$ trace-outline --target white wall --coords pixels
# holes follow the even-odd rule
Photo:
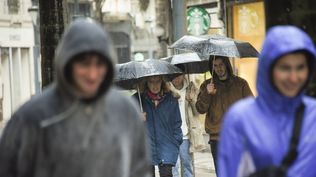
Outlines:
[[[34,84],[34,77],[32,68],[33,60],[30,56],[30,48],[6,47],[8,48],[1,48],[1,76],[2,80],[1,85],[2,85],[1,90],[1,97],[3,97],[3,116],[6,121],[10,116],[17,108],[31,97],[35,93]]]
[[[28,47],[32,47],[34,44],[34,39],[33,28],[31,27],[16,28],[4,27],[0,27],[0,46],[3,47],[19,47],[23,46]]]
[[[8,14],[7,0],[0,0],[0,72],[0,95],[3,99],[3,116],[4,120],[0,123],[0,125],[6,122],[14,111],[22,104],[29,99],[35,93],[34,70],[34,59],[33,55],[34,37],[32,22],[27,10],[31,5],[31,0],[20,0],[20,9],[18,14]]]
[[[10,74],[10,68],[9,57],[8,53],[4,53],[4,51],[2,48],[1,53],[1,71],[2,69],[1,76],[2,80],[1,87],[3,90],[1,91],[3,98],[3,118],[6,119],[11,115],[11,93]]]
[[[24,102],[30,98],[30,97],[34,92],[32,85],[33,85],[34,79],[32,79],[32,74],[31,74],[33,70],[32,71],[33,67],[32,68],[33,61],[31,57],[30,59],[30,49],[28,48],[21,48],[21,71],[22,75],[20,81],[21,79],[21,84],[23,87],[21,94],[21,102]]]
[[[131,4],[130,0],[106,0],[103,7],[102,8],[102,12],[119,13],[130,13],[131,11]]]
[[[157,29],[156,22],[156,1],[154,0],[149,0],[148,9],[147,7],[146,11],[141,11],[139,7],[139,0],[132,0],[132,3],[131,14],[134,18],[136,28],[142,29],[146,31],[145,33],[141,35],[143,37],[137,38],[133,38],[132,53],[140,52],[143,53],[147,53],[148,58],[153,58],[154,56],[154,52],[158,50],[159,50],[159,45],[157,37],[156,37],[158,33],[162,31],[162,28]],[[142,31],[136,31],[135,29],[135,33],[139,33]]]

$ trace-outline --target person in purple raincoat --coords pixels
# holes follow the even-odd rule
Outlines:
[[[245,99],[238,102],[231,107],[224,117],[224,122],[220,136],[219,155],[218,159],[219,171],[219,177],[239,177],[248,176],[256,171],[271,166],[279,166],[289,150],[289,146],[297,110],[303,104],[305,107],[298,145],[297,147],[298,155],[294,162],[289,166],[286,176],[291,177],[315,177],[316,175],[316,108],[316,101],[310,97],[305,96],[305,89],[315,69],[315,60],[316,52],[312,41],[306,33],[294,26],[277,26],[270,29],[267,34],[259,59],[257,78],[257,83],[258,97]]]

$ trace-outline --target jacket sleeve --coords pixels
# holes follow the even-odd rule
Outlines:
[[[26,118],[18,115],[19,114],[14,114],[10,119],[2,135],[0,142],[0,176],[10,177],[21,176],[33,176],[31,173],[32,166],[34,163],[34,158],[35,154],[34,149],[34,143],[36,134],[35,134],[35,129],[29,126],[31,123],[23,119]]]
[[[239,127],[238,122],[236,118],[238,118],[238,115],[236,115],[236,111],[233,111],[231,108],[226,114],[224,117],[224,121],[220,136],[219,146],[218,153],[219,151],[218,160],[218,166],[219,176],[222,177],[239,177],[238,174],[238,169],[240,165],[241,157],[244,152],[245,147],[244,144],[245,144],[241,134],[241,127]]]
[[[177,100],[173,100],[175,101],[175,112],[174,117],[175,115],[174,124],[174,136],[177,141],[178,141],[179,145],[181,145],[183,140],[183,135],[181,127],[182,125],[182,121],[180,112],[178,102]]]
[[[135,102],[137,106],[137,109],[141,111],[143,109],[140,107],[143,107],[143,101],[144,101],[142,96],[140,92],[140,95],[137,91],[136,93],[134,93],[131,97]]]
[[[134,124],[133,129],[133,133],[131,133],[132,141],[132,147],[130,169],[130,177],[150,177],[151,175],[151,171],[150,152],[149,143],[146,134],[145,124],[141,121],[140,114],[135,106],[131,106],[130,113],[129,115],[135,118],[132,123]]]
[[[247,81],[245,79],[242,86],[242,95],[243,97],[254,96],[251,90]]]
[[[197,110],[196,105],[195,107],[197,100],[197,95],[198,89],[195,84],[191,81],[189,87],[189,92],[188,94],[190,94],[190,92],[193,96],[192,101],[189,102],[189,105],[192,110],[193,117],[194,116],[198,116],[199,112]]]
[[[200,114],[202,114],[206,113],[209,109],[210,104],[211,100],[211,95],[207,93],[207,89],[206,88],[207,84],[205,81],[200,87],[200,91],[198,95],[197,100],[195,105],[197,110]]]

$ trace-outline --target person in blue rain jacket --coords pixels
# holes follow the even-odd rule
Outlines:
[[[267,34],[259,59],[256,85],[259,95],[255,98],[249,98],[240,101],[233,105],[225,115],[224,120],[223,128],[220,136],[219,155],[218,161],[219,165],[219,177],[240,177],[247,176],[257,170],[263,169],[268,166],[278,166],[286,155],[288,151],[296,112],[301,103],[305,105],[302,127],[298,147],[298,154],[297,158],[287,171],[287,177],[316,177],[316,101],[310,97],[305,96],[305,89],[315,69],[315,60],[316,52],[312,41],[306,33],[294,26],[277,26],[270,29]]]
[[[172,93],[168,87],[162,76],[153,76],[145,79],[145,81],[141,87],[141,98],[143,109],[144,120],[146,124],[148,131],[148,135],[150,140],[152,163],[153,167],[158,165],[160,177],[172,177],[172,167],[176,164],[179,153],[179,148],[182,142],[182,137],[183,137],[181,128],[182,122],[177,98]],[[137,92],[134,96],[136,98],[138,94]],[[153,177],[154,175],[154,169],[153,171]]]

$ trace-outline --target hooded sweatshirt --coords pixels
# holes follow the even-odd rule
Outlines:
[[[288,177],[316,177],[316,171],[315,165],[316,161],[316,140],[315,136],[316,132],[316,101],[313,99],[304,95],[304,89],[294,97],[287,97],[281,94],[272,83],[271,73],[273,64],[282,56],[297,51],[303,50],[310,54],[309,79],[315,67],[315,60],[316,52],[312,41],[307,34],[295,27],[291,26],[278,26],[270,29],[267,34],[259,60],[257,79],[257,83],[258,97],[245,99],[233,105],[225,115],[223,127],[221,134],[221,141],[219,147],[219,177],[229,177],[246,176],[255,171],[268,166],[278,166],[288,152],[292,129],[294,125],[295,113],[300,104],[304,104],[305,108],[302,127],[298,147],[298,157],[290,167],[287,174]]]
[[[226,67],[226,71],[228,76],[225,81],[221,81],[215,72],[213,74],[215,89],[216,87],[216,94],[212,95],[208,93],[206,88],[209,83],[211,83],[211,79],[206,80],[201,84],[200,88],[200,92],[197,99],[196,106],[197,111],[202,114],[206,113],[205,120],[205,130],[210,136],[210,140],[218,140],[223,117],[224,114],[232,104],[241,99],[249,96],[253,96],[247,81],[239,77],[234,75],[233,72],[232,67],[228,58],[224,57],[222,60]],[[212,59],[210,59],[210,70],[212,73]]]
[[[101,26],[90,20],[77,20],[66,30],[57,50],[55,61],[56,79],[53,84],[42,93],[19,108],[12,116],[5,129],[0,142],[0,176],[13,177],[112,177],[139,177],[148,175],[147,167],[150,164],[143,125],[140,119],[140,115],[130,98],[123,96],[111,87],[113,76],[113,66],[115,59],[112,52],[110,38]],[[71,73],[68,66],[74,57],[85,52],[93,52],[101,55],[107,65],[108,71],[96,96],[90,100],[82,100],[71,82]]]

